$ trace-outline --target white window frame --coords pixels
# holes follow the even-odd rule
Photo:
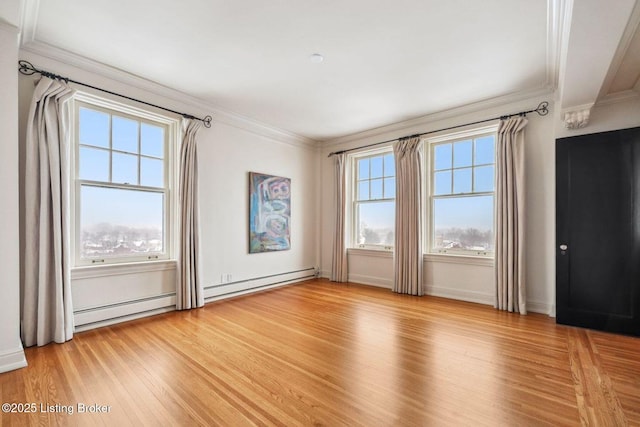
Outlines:
[[[354,153],[348,156],[351,174],[349,178],[351,182],[350,187],[350,216],[351,242],[350,247],[356,249],[366,249],[384,251],[394,251],[394,244],[362,244],[358,243],[358,205],[364,203],[372,203],[390,201],[395,202],[396,198],[386,198],[376,199],[369,201],[358,201],[358,183],[359,181],[357,164],[358,160],[369,158],[384,156],[390,154],[394,155],[392,146]]]
[[[479,127],[458,132],[439,135],[434,137],[426,138],[424,141],[428,150],[426,165],[427,196],[424,202],[428,205],[424,208],[427,218],[425,222],[426,225],[424,233],[424,250],[426,254],[448,256],[462,256],[478,258],[494,258],[494,251],[483,251],[457,248],[443,249],[434,248],[435,232],[434,222],[435,218],[433,210],[434,202],[434,198],[450,198],[473,197],[492,195],[493,199],[494,223],[494,240],[495,238],[495,176],[496,166],[495,149],[494,153],[494,190],[490,192],[459,193],[458,194],[434,196],[434,187],[435,183],[433,177],[435,167],[434,165],[435,159],[434,150],[437,145],[452,143],[463,140],[480,138],[484,136],[494,135],[497,145],[497,133],[499,124],[495,123],[487,126]],[[472,162],[472,168],[475,169],[476,165]]]
[[[78,92],[74,96],[71,107],[71,139],[72,143],[71,160],[71,223],[72,235],[71,242],[72,264],[75,268],[92,266],[96,267],[109,265],[136,264],[171,260],[175,259],[175,220],[177,216],[177,203],[176,199],[177,177],[176,169],[177,149],[179,134],[179,119],[174,118],[105,98],[82,92]],[[81,107],[103,112],[113,115],[164,128],[164,187],[149,187],[140,185],[122,184],[98,181],[82,180],[79,176],[79,112]],[[160,254],[133,256],[120,256],[88,258],[81,258],[81,226],[81,189],[83,185],[98,187],[131,190],[140,190],[164,194],[164,223],[163,244],[164,252]]]

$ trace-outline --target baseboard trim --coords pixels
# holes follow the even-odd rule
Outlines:
[[[550,317],[555,317],[555,304],[550,304],[538,301],[527,301],[527,310],[531,312],[543,314],[547,315]]]
[[[489,294],[481,292],[449,288],[438,286],[426,285],[425,290],[427,295],[463,301],[488,305],[493,305],[494,301],[493,294]]]
[[[494,298],[493,294],[455,289],[439,286],[426,285],[426,291],[427,295],[488,305],[494,306]],[[392,279],[383,279],[378,277],[354,274],[349,274],[349,281],[351,282],[371,286],[392,289]],[[527,307],[529,312],[544,314],[552,317],[556,317],[555,310],[555,304],[551,304],[539,301],[527,301]],[[323,278],[330,279],[330,270],[321,270],[319,276]]]
[[[385,279],[373,276],[362,275],[354,274],[348,274],[348,280],[349,282],[361,284],[389,289],[392,289],[392,279]]]
[[[164,313],[174,311],[176,306],[176,294],[174,292],[101,306],[82,309],[74,311],[75,332],[79,332]],[[269,275],[217,285],[205,286],[204,291],[205,303],[247,294],[259,291],[287,285],[316,277],[316,268],[308,268],[289,272]]]
[[[428,295],[445,298],[489,305],[493,305],[493,295],[480,292],[469,291],[428,285],[425,288],[426,295]],[[389,289],[392,289],[392,279],[382,279],[378,277],[362,275],[349,275],[349,280],[350,282]]]
[[[2,373],[26,367],[27,363],[24,351],[22,344],[19,344],[19,346],[13,349],[4,352],[0,354],[0,373]]]
[[[121,302],[104,306],[79,310],[74,312],[75,331],[78,332],[104,326],[170,311],[175,309],[176,301],[175,293],[170,293],[136,300]]]
[[[286,281],[278,282],[273,284],[260,286],[245,290],[210,296],[205,298],[205,303],[208,303],[217,301],[236,297],[253,293],[277,288],[285,286],[294,284],[302,281],[312,279],[316,276],[309,276],[307,277],[294,279]]]
[[[315,278],[317,277],[315,267],[290,272],[274,274],[260,277],[222,284],[207,286],[204,289],[205,302],[211,302],[221,299],[244,295],[249,293],[273,288]]]
[[[142,318],[161,314],[173,311],[175,311],[175,305],[161,308],[138,312],[117,317],[113,317],[107,318],[93,322],[75,326],[74,332],[81,332],[93,329],[112,325]]]

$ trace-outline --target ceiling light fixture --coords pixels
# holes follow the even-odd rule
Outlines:
[[[315,53],[310,56],[310,61],[314,63],[319,63],[323,62],[324,58],[323,55],[316,53]]]

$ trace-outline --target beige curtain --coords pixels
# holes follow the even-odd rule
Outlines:
[[[191,120],[185,119],[183,123],[184,134],[181,146],[179,170],[180,177],[178,193],[179,207],[179,249],[177,275],[176,301],[176,309],[181,310],[204,306],[204,298],[202,285],[200,281],[198,205],[197,152],[196,135],[201,126],[201,122],[197,120]]]
[[[497,157],[496,162],[496,249],[495,253],[496,291],[496,308],[526,315],[525,263],[524,250],[525,206],[524,139],[524,129],[528,121],[523,117],[516,117],[506,120],[502,120],[499,127],[496,148]]]
[[[346,242],[346,223],[345,219],[347,202],[346,197],[347,184],[346,179],[346,153],[334,154],[335,162],[334,176],[335,186],[335,229],[333,247],[331,281],[340,282],[348,282],[348,272]]]
[[[26,133],[25,196],[25,233],[24,276],[22,292],[22,339],[26,347],[36,345],[41,346],[51,342],[62,343],[73,338],[73,313],[70,277],[70,161],[71,145],[68,132],[69,114],[68,101],[73,95],[73,91],[66,83],[42,77],[35,89],[30,108]]]
[[[394,144],[394,152],[396,171],[396,195],[395,228],[394,277],[393,291],[399,293],[422,296],[424,292],[422,273],[423,267],[422,248],[421,244],[422,234],[422,144],[419,137],[402,138]]]

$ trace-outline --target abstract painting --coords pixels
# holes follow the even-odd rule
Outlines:
[[[291,198],[290,185],[290,179],[276,176],[253,172],[249,172],[250,189],[249,236],[249,253],[255,253],[286,250],[290,249],[290,218],[291,214],[290,203]]]

